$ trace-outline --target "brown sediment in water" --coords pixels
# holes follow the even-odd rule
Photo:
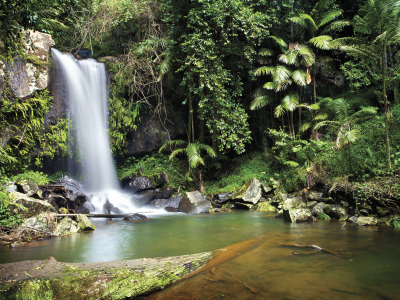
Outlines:
[[[393,244],[391,249],[382,249],[382,235],[387,239],[394,238],[389,235],[398,233],[392,231],[376,233],[356,227],[350,227],[342,229],[340,223],[332,223],[332,227],[328,230],[322,230],[318,224],[308,225],[303,224],[294,226],[286,233],[270,233],[223,248],[227,250],[220,253],[202,269],[192,275],[165,289],[149,295],[146,299],[169,299],[173,300],[190,299],[202,300],[223,299],[338,299],[360,300],[373,299],[400,299],[400,287],[397,283],[400,273],[400,258],[396,252],[397,247]],[[303,226],[308,228],[308,234],[303,236],[301,230]],[[293,255],[294,251],[300,255]]]

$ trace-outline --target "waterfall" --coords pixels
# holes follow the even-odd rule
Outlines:
[[[80,158],[83,173],[88,176],[88,181],[83,188],[85,192],[93,194],[92,202],[96,208],[96,212],[103,213],[103,206],[107,199],[122,211],[129,212],[138,211],[129,199],[129,196],[125,195],[119,191],[119,183],[116,175],[111,152],[107,129],[108,111],[108,97],[105,65],[92,59],[84,60],[77,60],[71,55],[62,53],[56,49],[52,49],[51,52],[56,63],[61,69],[67,89],[70,106],[70,113],[73,124],[74,130],[77,134]]]

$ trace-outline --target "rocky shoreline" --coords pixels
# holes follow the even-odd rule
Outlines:
[[[139,208],[158,209],[163,209],[169,212],[180,212],[189,214],[210,213],[227,213],[239,209],[276,212],[276,217],[295,223],[300,222],[311,222],[322,220],[337,219],[341,221],[356,223],[361,226],[397,226],[400,222],[400,216],[388,207],[383,206],[340,196],[333,198],[327,193],[305,189],[288,195],[277,191],[277,182],[268,183],[262,182],[255,178],[251,178],[239,191],[208,195],[202,195],[199,191],[195,191],[178,194],[174,187],[168,185],[169,181],[167,174],[163,172],[154,178],[134,174],[121,180],[121,187],[127,195],[132,195],[126,199]],[[8,209],[12,215],[20,215],[25,220],[21,227],[43,233],[41,238],[67,235],[83,231],[96,229],[88,217],[95,209],[90,197],[85,194],[78,183],[65,175],[60,181],[47,185],[38,186],[26,180],[8,183],[6,189],[7,195],[10,201]],[[105,215],[121,215],[125,213],[107,199],[103,207]],[[147,220],[146,216],[132,213],[123,219],[127,221],[142,222]],[[6,241],[2,238],[2,245],[17,246],[18,241]]]

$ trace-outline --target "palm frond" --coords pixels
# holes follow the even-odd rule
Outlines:
[[[322,33],[330,32],[335,31],[339,31],[345,27],[350,26],[351,24],[351,22],[347,20],[340,20],[332,23],[323,30]]]
[[[307,72],[302,70],[294,70],[296,71],[292,72],[291,77],[292,77],[294,82],[298,85],[303,86],[307,85]]]
[[[160,153],[164,150],[168,148],[166,147],[179,146],[183,145],[187,143],[187,141],[179,140],[172,140],[167,142],[163,145],[162,146],[159,150]]]
[[[301,56],[305,63],[305,65],[303,62],[303,65],[310,66],[315,63],[315,56],[312,50],[308,47],[304,45],[301,45],[298,50],[298,52]]]
[[[305,24],[303,19],[299,16],[296,16],[289,18],[290,21],[294,23],[298,24],[303,27],[305,27]]]
[[[277,116],[277,118],[283,115],[285,112],[286,111],[283,105],[281,104],[282,105],[278,105],[275,109],[274,114],[276,118]]]
[[[270,66],[264,66],[260,67],[254,70],[253,73],[255,76],[268,75],[269,75],[273,73],[275,68]]]
[[[318,30],[318,28],[314,20],[311,16],[307,14],[302,13],[298,15],[303,19],[306,26],[312,33],[314,35]]]
[[[287,95],[282,99],[281,105],[283,105],[284,109],[288,111],[294,111],[297,106],[299,102],[299,95],[296,93],[291,93]]]
[[[276,89],[276,84],[273,82],[268,82],[264,84],[263,87],[263,88],[268,90],[272,90]]]
[[[316,47],[323,50],[327,50],[332,48],[331,43],[332,39],[333,40],[331,36],[325,35],[321,35],[323,36],[318,36],[313,38],[309,40],[309,43],[313,44]]]
[[[282,48],[286,49],[288,47],[286,43],[282,38],[274,36],[269,36],[269,38],[271,38]]]
[[[200,155],[200,150],[197,143],[190,143],[186,148],[186,153],[188,157],[189,161],[189,164],[191,168],[196,168],[199,164],[203,164],[204,166],[204,162]]]
[[[289,86],[292,84],[292,80],[288,79],[287,80],[280,82],[276,83],[275,91],[278,92],[284,90]]]
[[[258,54],[261,56],[272,56],[274,53],[275,52],[271,49],[263,48],[259,50]]]
[[[201,150],[202,150],[206,151],[209,156],[213,158],[216,157],[216,154],[212,147],[211,147],[208,145],[200,143],[196,143],[198,148]]]
[[[290,77],[291,71],[287,68],[284,66],[276,66],[273,75],[273,81],[276,83],[280,83],[285,81]]]
[[[181,153],[185,153],[186,151],[186,149],[182,148],[181,149],[177,149],[172,152],[169,157],[169,160],[171,160],[177,155]]]
[[[263,96],[259,96],[254,99],[251,103],[250,108],[252,110],[256,110],[263,107],[272,102],[272,100],[270,96],[264,95]]]
[[[318,28],[319,28],[329,23],[339,16],[342,15],[343,11],[344,10],[333,10],[329,11],[323,15],[321,20],[318,26]]]

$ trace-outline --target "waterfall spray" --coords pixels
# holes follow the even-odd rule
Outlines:
[[[96,208],[96,212],[103,213],[103,206],[108,200],[121,211],[126,212],[131,212],[138,211],[136,207],[132,204],[128,196],[121,193],[112,158],[107,128],[108,103],[106,98],[108,98],[105,65],[92,59],[86,60],[77,60],[71,55],[62,53],[56,49],[52,49],[51,53],[55,61],[61,69],[67,89],[70,106],[70,113],[76,130],[79,149],[79,153],[82,166],[82,170],[88,177],[88,181],[84,187],[85,192],[93,194],[92,202]]]

